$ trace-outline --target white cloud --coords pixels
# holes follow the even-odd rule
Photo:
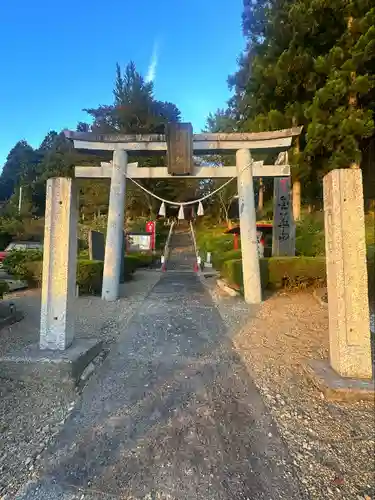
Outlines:
[[[153,48],[151,59],[146,77],[146,83],[151,82],[155,80],[157,67],[158,63],[159,53],[159,46],[158,41],[155,41]]]

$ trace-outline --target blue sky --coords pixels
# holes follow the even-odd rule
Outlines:
[[[147,75],[155,46],[157,46],[158,58],[155,74],[155,97],[173,102],[181,109],[183,120],[192,122],[195,132],[200,131],[209,112],[223,106],[230,95],[226,84],[227,76],[235,71],[237,58],[244,45],[241,29],[242,0],[82,0],[69,2],[56,0],[2,0],[0,7],[0,56],[1,66],[0,89],[0,169],[10,149],[19,139],[25,139],[36,148],[49,130],[75,129],[77,121],[86,121],[88,117],[81,109],[111,103],[116,61],[123,67],[132,59],[141,73]]]

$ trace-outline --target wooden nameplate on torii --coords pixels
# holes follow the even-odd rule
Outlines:
[[[194,164],[193,159],[193,129],[191,123],[168,123],[166,127],[167,157],[168,173],[175,176],[182,175],[193,175]]]

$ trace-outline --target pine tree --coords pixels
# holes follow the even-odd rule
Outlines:
[[[25,141],[21,140],[12,148],[8,155],[0,177],[0,200],[4,201],[10,198],[17,187],[24,183],[30,183],[35,179],[39,158],[37,154],[29,144]]]
[[[113,92],[114,96],[114,102],[110,105],[104,105],[94,108],[85,110],[94,119],[90,130],[106,133],[114,132],[133,133],[139,134],[144,133],[164,133],[164,125],[168,122],[180,121],[180,112],[176,106],[172,103],[159,101],[154,98],[152,82],[146,82],[142,75],[137,71],[134,63],[130,62],[122,73],[119,65],[116,66],[116,75],[115,84]],[[85,128],[85,124],[79,124],[81,129]]]
[[[298,125],[304,125],[304,133],[295,144],[290,156],[293,178],[298,188],[303,181],[306,197],[317,196],[317,188],[324,173],[333,168],[359,164],[366,139],[374,134],[373,114],[374,110],[374,0],[284,0],[258,1],[244,0],[243,31],[246,38],[246,49],[239,61],[239,70],[229,81],[236,93],[230,104],[234,109],[239,130],[250,131],[270,130]]]
[[[306,154],[318,161],[322,174],[333,168],[347,167],[352,166],[358,167],[362,158],[361,147],[361,141],[374,133],[373,109],[368,106],[368,95],[374,86],[375,68],[375,7],[370,8],[370,1],[363,0],[359,2],[350,2],[345,6],[346,30],[326,56],[320,56],[316,61],[315,68],[317,72],[325,76],[325,84],[317,91],[307,112],[307,116],[311,120],[307,130]]]

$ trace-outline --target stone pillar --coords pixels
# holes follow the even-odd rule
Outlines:
[[[273,222],[272,247],[272,256],[295,256],[295,238],[296,230],[292,212],[290,189],[291,191],[290,181],[290,177],[274,178],[274,199]]]
[[[242,259],[244,294],[245,301],[250,304],[260,304],[262,295],[261,290],[260,272],[256,224],[256,215],[254,197],[254,193],[252,169],[252,159],[249,149],[242,149],[237,151],[236,156],[239,211],[240,221]]]
[[[211,268],[212,268],[211,256],[211,252],[207,252],[206,255],[206,260],[204,264],[204,267]]]
[[[118,299],[121,268],[121,261],[124,257],[123,252],[123,229],[124,221],[125,199],[127,157],[126,151],[118,149],[114,151],[110,192],[107,231],[103,277],[102,298],[108,301],[113,301]]]
[[[52,178],[47,181],[46,194],[45,225],[43,259],[43,268],[40,337],[40,349],[64,350],[72,343],[74,336],[74,324],[75,318],[72,309],[76,292],[77,236],[77,222],[78,216],[76,191],[73,179],[67,178]]]
[[[368,379],[372,377],[368,291],[367,276],[362,173],[360,169],[338,169],[332,171],[324,177],[325,244],[326,248],[327,275],[329,310],[329,328],[330,362],[333,369],[343,377],[359,378]]]

